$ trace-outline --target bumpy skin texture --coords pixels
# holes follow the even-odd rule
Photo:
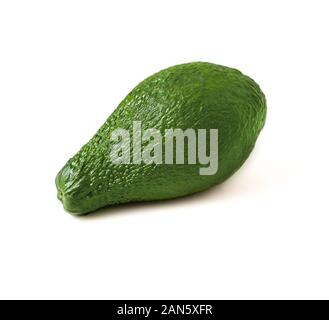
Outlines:
[[[195,62],[171,67],[151,76],[135,87],[126,97],[89,142],[83,146],[77,154],[69,160],[56,177],[58,197],[63,203],[65,209],[77,215],[85,214],[106,206],[124,203],[175,198],[204,190],[227,179],[244,163],[254,146],[259,133],[264,125],[266,113],[266,104],[264,95],[257,84],[251,79],[237,70],[215,64],[200,62]],[[113,164],[109,156],[111,132],[118,128],[128,129],[132,134],[133,121],[142,121],[143,129],[153,128],[160,129],[162,133],[168,128],[218,129],[218,170],[216,174],[205,176],[199,175],[200,164],[149,165],[143,164]],[[209,138],[209,129],[206,134]]]

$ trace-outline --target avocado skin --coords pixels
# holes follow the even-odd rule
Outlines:
[[[130,92],[87,144],[82,147],[78,153],[69,160],[56,176],[56,184],[59,198],[62,202],[65,209],[75,215],[82,215],[106,206],[132,202],[149,201],[176,198],[204,190],[225,180],[238,170],[248,157],[265,122],[266,112],[266,103],[264,94],[256,83],[238,70],[206,62],[195,62],[174,66],[161,71],[145,79]],[[143,129],[153,128],[160,129],[162,133],[168,128],[218,129],[218,170],[216,174],[207,176],[199,175],[200,164],[170,165],[123,164],[117,165],[111,163],[109,155],[109,142],[111,132],[119,127],[132,131],[133,121],[142,121]]]

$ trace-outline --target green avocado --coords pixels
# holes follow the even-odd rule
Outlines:
[[[258,85],[249,77],[234,69],[210,63],[194,62],[174,66],[161,71],[149,77],[136,86],[124,99],[88,143],[83,146],[78,153],[69,160],[56,176],[57,195],[66,210],[77,215],[85,214],[106,206],[124,203],[159,200],[179,197],[201,191],[224,181],[240,168],[249,155],[265,122],[266,112],[266,104],[265,97]],[[212,163],[213,169],[207,172],[205,168],[210,166],[210,160],[206,164],[205,159],[210,158],[213,146],[216,163]],[[183,140],[179,140],[172,133],[177,128],[184,133]],[[123,130],[130,135],[112,135],[117,129]],[[136,137],[135,130],[138,126],[143,131]],[[149,128],[154,130],[144,135]],[[116,152],[117,160],[112,157]],[[201,139],[201,133],[207,134]]]

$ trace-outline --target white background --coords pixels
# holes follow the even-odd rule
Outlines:
[[[270,299],[329,298],[329,271],[328,149],[329,117],[328,80],[329,64],[328,35],[328,1],[143,1],[13,1],[0,1],[0,90],[1,124],[0,298],[17,298],[166,299]],[[169,66],[190,61],[207,61],[237,68],[256,80],[265,92],[268,103],[267,122],[254,151],[244,166],[227,182],[204,193],[177,200],[155,203],[122,206],[81,218],[74,217],[65,212],[56,197],[55,175],[68,159],[91,137],[129,91],[146,76]]]

